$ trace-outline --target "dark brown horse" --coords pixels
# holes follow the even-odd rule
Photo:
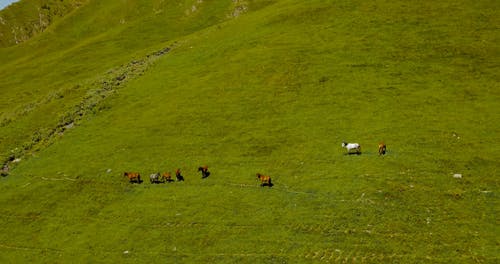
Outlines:
[[[210,174],[210,172],[208,170],[208,166],[204,165],[206,166],[199,167],[198,170],[199,172],[200,170],[202,174],[202,178],[207,178]]]
[[[135,183],[133,182],[140,183],[142,182],[140,176],[140,174],[136,172],[124,172],[124,177],[128,177],[130,183]]]
[[[272,187],[273,183],[272,185],[271,177],[266,175],[263,175],[259,173],[256,174],[257,178],[261,181],[261,186],[266,186],[266,185],[270,187]]]

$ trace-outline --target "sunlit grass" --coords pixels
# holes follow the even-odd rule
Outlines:
[[[495,33],[486,26],[495,14],[487,1],[471,3],[341,2],[315,1],[281,1],[231,20],[163,42],[161,37],[151,36],[151,42],[131,51],[136,58],[175,42],[175,48],[155,62],[143,75],[131,80],[104,101],[102,111],[86,116],[78,126],[65,132],[54,144],[21,162],[8,177],[1,179],[2,222],[0,234],[1,261],[67,262],[74,260],[81,262],[281,263],[285,262],[446,263],[495,262],[498,258],[497,247],[498,181],[496,177],[499,157],[496,73],[492,71]],[[149,173],[172,171],[180,167],[187,181],[156,185],[149,184]],[[341,144],[343,140],[362,144],[363,155],[346,155]],[[129,184],[122,175],[124,171],[140,171],[144,184]],[[273,188],[260,187],[255,175],[259,172],[272,176]],[[103,43],[114,67],[120,60],[110,45]],[[206,163],[212,175],[202,180],[197,167]],[[387,156],[379,156],[376,147],[381,140],[388,144]],[[142,35],[154,25],[140,19],[131,28],[148,25]],[[124,42],[134,43],[134,32],[124,36]],[[208,15],[225,9],[214,4]],[[16,119],[9,128],[23,124]],[[454,173],[463,174],[461,179],[452,178]],[[84,56],[76,49],[73,56]]]

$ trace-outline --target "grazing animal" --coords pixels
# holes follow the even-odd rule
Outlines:
[[[263,175],[259,173],[256,174],[257,178],[261,181],[261,186],[266,186],[266,185],[270,187],[272,187],[271,177],[269,176]]]
[[[181,173],[180,169],[177,169],[176,171],[176,175],[177,181],[184,181],[184,178],[181,174]]]
[[[202,174],[202,178],[207,178],[210,174],[210,172],[208,170],[208,166],[204,165],[206,166],[199,167],[198,170],[199,172],[200,170]]]
[[[156,183],[160,183],[160,173],[158,172],[159,173],[151,174],[150,175],[150,182],[151,184]]]
[[[141,183],[141,181],[140,174],[136,172],[124,172],[124,177],[128,177],[130,183],[135,183],[133,182]]]
[[[378,149],[379,155],[385,155],[386,153],[386,147],[385,143],[381,142],[380,144],[379,142]]]
[[[361,146],[357,143],[351,143],[343,142],[342,145],[342,147],[346,148],[348,154],[361,154]]]
[[[170,172],[167,172],[163,173],[161,177],[163,183],[164,182],[170,182],[174,181],[172,179],[172,177]]]

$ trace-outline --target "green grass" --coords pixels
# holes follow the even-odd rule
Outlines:
[[[6,139],[0,147],[0,158],[2,162],[8,158],[7,153],[19,146],[31,141],[31,137],[39,130],[52,128],[56,119],[50,113],[64,113],[79,103],[82,97],[91,89],[87,84],[95,82],[107,71],[136,59],[144,57],[151,52],[169,45],[168,43],[178,37],[217,23],[226,18],[225,14],[230,7],[229,1],[208,1],[203,3],[204,7],[217,10],[210,12],[193,14],[187,17],[183,11],[188,7],[188,1],[156,1],[145,3],[131,1],[120,3],[116,1],[90,1],[89,3],[50,27],[42,34],[19,46],[0,50],[0,70],[2,74],[0,85],[7,88],[0,90],[4,102],[0,107],[0,123],[4,129],[0,130],[0,138]],[[44,112],[42,107],[38,109],[32,106],[42,101],[47,101],[56,90],[59,94],[72,95],[64,99],[64,103],[58,103],[48,106]],[[42,119],[34,112],[43,113]],[[74,87],[85,87],[76,91]],[[106,14],[119,14],[113,16]]]
[[[7,153],[35,131],[59,122],[52,113],[62,114],[72,109],[107,72],[169,45],[175,48],[152,63],[143,74],[129,80],[112,95],[99,102],[99,110],[85,115],[75,128],[67,130],[49,146],[22,156],[22,160],[1,182],[0,262],[7,263],[29,262],[190,263],[297,263],[337,262],[357,263],[494,263],[498,261],[498,192],[499,142],[498,35],[498,3],[491,1],[426,3],[382,1],[247,1],[249,12],[236,18],[227,17],[235,4],[231,1],[203,1],[196,20],[186,12],[196,1],[139,2],[93,1],[23,46],[0,50],[1,54],[13,53],[0,68],[11,71],[12,76],[0,76],[1,95],[11,95],[16,82],[28,93],[40,89],[40,97],[46,98],[50,92],[59,91],[66,96],[35,105],[33,111],[11,110],[37,100],[21,94],[9,97],[1,115],[13,119],[1,129],[2,153]],[[181,168],[187,181],[161,185],[149,185],[148,174]],[[159,3],[173,8],[160,19],[172,18],[166,29],[158,28],[159,18],[147,15]],[[345,155],[340,143],[344,140],[361,143],[363,155]],[[145,181],[142,185],[130,184],[121,176],[124,171],[140,171]],[[271,175],[275,186],[261,189],[254,173],[259,172]],[[111,16],[96,14],[125,9],[128,24],[121,24]],[[28,79],[42,61],[52,61],[54,71],[40,70],[37,80]],[[213,175],[203,181],[195,168],[206,163]],[[379,158],[376,148],[379,141],[387,142],[388,154]],[[97,23],[110,26],[81,30],[97,18],[112,20]],[[30,49],[45,56],[28,60]],[[64,72],[73,67],[79,73],[68,76]],[[47,88],[36,88],[39,82],[50,84]],[[453,173],[462,173],[463,179],[453,179]],[[75,93],[70,89],[79,83],[82,87]]]

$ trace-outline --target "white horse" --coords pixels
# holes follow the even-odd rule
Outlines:
[[[150,177],[150,183],[159,183],[160,181],[159,182],[160,177],[160,173],[154,173],[156,174],[151,174]]]
[[[361,146],[357,143],[351,143],[343,142],[342,145],[342,147],[346,148],[348,154],[354,153],[355,154],[361,154]]]

